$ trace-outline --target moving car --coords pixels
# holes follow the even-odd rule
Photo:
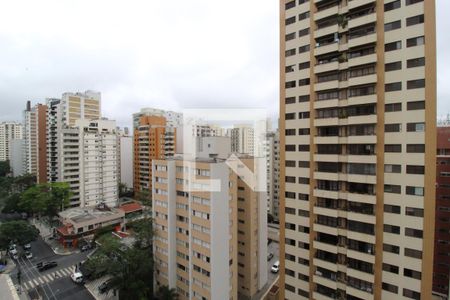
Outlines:
[[[273,253],[269,253],[267,259],[267,261],[270,261],[274,256],[274,254]]]
[[[25,252],[25,256],[28,260],[29,259],[33,258],[33,254],[29,251],[27,251]]]
[[[9,251],[16,250],[16,245],[15,244],[11,244],[9,247]]]
[[[280,262],[278,261],[276,261],[273,265],[271,269],[271,272],[274,273],[278,273],[279,269]]]
[[[28,244],[26,244],[22,247],[26,250],[30,250],[31,249],[31,245],[29,242]]]
[[[58,265],[57,262],[53,261],[51,262],[40,263],[36,266],[38,267],[38,271],[40,271],[41,272],[57,266]]]
[[[16,248],[12,248],[12,250],[10,247],[9,253],[12,255],[17,255],[18,252]]]
[[[78,272],[74,272],[76,273],[71,274],[71,276],[70,276],[72,280],[76,283],[82,283],[83,281],[83,277],[82,273]]]

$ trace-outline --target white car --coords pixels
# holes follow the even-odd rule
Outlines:
[[[271,272],[274,273],[278,273],[279,269],[280,263],[279,261],[276,261],[271,268]]]
[[[76,273],[71,274],[71,279],[76,283],[82,283],[83,281],[83,277],[82,273],[78,272],[74,272]]]
[[[17,255],[18,252],[16,248],[11,248],[13,249],[10,248],[9,252],[11,253],[9,254],[16,255]]]
[[[33,254],[31,252],[27,251],[26,253],[25,251],[25,256],[28,260],[29,259],[33,258]]]

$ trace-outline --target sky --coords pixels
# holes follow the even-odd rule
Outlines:
[[[278,115],[278,81],[279,25],[278,0],[141,0],[120,1],[116,0],[71,0],[9,1],[3,0],[0,18],[0,121],[21,120],[26,101],[43,103],[48,97],[59,98],[65,92],[96,90],[102,92],[102,112],[104,117],[117,120],[119,126],[131,126],[131,114],[138,111],[144,106],[179,111],[185,108],[259,108],[266,109],[275,122]],[[450,36],[445,29],[450,28],[450,19],[447,15],[450,10],[450,0],[437,0],[438,76],[438,116],[450,112],[450,50]]]

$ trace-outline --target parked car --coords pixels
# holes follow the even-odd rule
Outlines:
[[[108,280],[104,282],[98,286],[99,293],[102,294],[108,291],[110,283],[110,280]]]
[[[269,262],[274,256],[274,254],[273,253],[269,253],[267,259]]]
[[[33,258],[33,254],[29,251],[27,251],[25,252],[25,256],[28,260],[29,259]]]
[[[16,248],[12,248],[12,250],[10,247],[9,253],[12,255],[17,255],[18,252]]]
[[[18,260],[19,256],[17,252],[17,250],[15,254],[12,254],[11,252],[11,258],[15,260]]]
[[[278,273],[279,269],[280,262],[278,261],[276,261],[273,265],[271,269],[271,272],[274,273]]]
[[[22,247],[26,250],[30,250],[31,249],[31,245],[29,242],[28,244],[26,244]]]
[[[83,281],[83,277],[82,273],[78,272],[74,272],[76,273],[71,274],[71,276],[70,276],[72,280],[76,283],[82,283]]]
[[[9,247],[9,251],[11,251],[16,250],[16,245],[15,244],[11,244]]]
[[[40,267],[38,263],[38,271],[40,271],[41,272],[57,266],[58,265],[57,262],[53,261],[52,262],[48,262],[42,263],[41,262]]]

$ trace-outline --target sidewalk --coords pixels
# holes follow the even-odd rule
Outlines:
[[[99,294],[98,288],[103,282],[107,281],[108,277],[109,276],[106,276],[99,278],[89,282],[84,285],[87,289],[96,300],[117,300],[119,299],[118,294],[114,296],[114,292],[111,290],[103,294]]]
[[[40,234],[42,238],[52,249],[55,254],[60,255],[72,255],[70,254],[81,252],[77,249],[71,249],[65,248],[57,241],[53,239],[49,239],[53,236],[53,229],[47,224],[41,220],[31,219],[30,222],[32,224],[40,231]]]

